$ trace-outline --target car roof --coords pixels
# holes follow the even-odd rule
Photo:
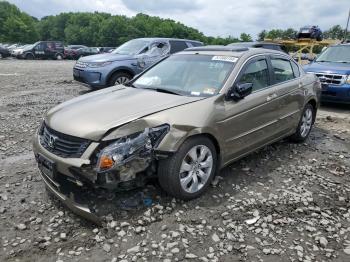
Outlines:
[[[228,44],[227,46],[243,46],[252,47],[256,45],[262,45],[266,44],[278,46],[282,46],[280,44],[271,42],[259,41],[256,41],[252,42],[237,42]]]
[[[146,38],[137,38],[135,39],[151,40],[172,40],[181,41],[192,42],[203,43],[197,40],[182,39],[176,38],[172,38],[156,37],[148,37]]]
[[[288,56],[287,54],[281,51],[269,49],[261,48],[237,47],[239,46],[203,46],[199,47],[194,47],[188,48],[180,52],[176,53],[177,54],[193,54],[214,55],[222,55],[240,57],[244,55],[249,55],[247,56],[253,55],[264,54],[268,53],[281,55]]]

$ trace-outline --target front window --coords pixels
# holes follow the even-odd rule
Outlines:
[[[340,45],[338,46],[333,46],[328,48],[317,58],[316,62],[329,62],[346,63],[350,63],[350,45]]]
[[[239,81],[239,83],[243,84],[244,83],[252,83],[253,85],[253,91],[257,91],[265,88],[270,85],[269,84],[269,75],[267,63],[265,59],[261,59],[253,62],[248,65],[244,71]]]
[[[133,83],[134,87],[147,89],[164,90],[182,95],[195,96],[211,96],[217,94],[223,86],[237,59],[236,57],[228,56],[199,55],[197,54],[182,54],[172,56],[158,64],[145,73]]]
[[[127,42],[115,49],[112,53],[116,54],[129,55],[133,55],[137,54],[147,46],[149,45],[150,41],[145,40],[141,39],[136,39]]]

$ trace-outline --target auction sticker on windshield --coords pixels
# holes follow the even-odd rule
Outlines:
[[[214,56],[213,55],[212,60],[217,61],[222,61],[235,63],[238,59],[237,57],[227,56]]]

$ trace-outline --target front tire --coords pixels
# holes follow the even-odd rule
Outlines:
[[[124,84],[128,82],[132,79],[132,76],[130,74],[123,72],[117,72],[113,74],[109,81],[108,86],[112,86],[122,84]]]
[[[214,145],[209,138],[202,136],[199,136],[190,138],[183,143],[175,154],[167,159],[159,161],[158,177],[160,184],[167,193],[176,198],[184,200],[190,200],[199,197],[207,188],[215,175],[217,166],[217,153]]]
[[[298,125],[296,132],[290,137],[293,142],[297,142],[300,143],[305,141],[308,137],[311,131],[315,118],[315,109],[309,102],[305,107]]]
[[[30,53],[28,53],[27,55],[26,53],[25,59],[28,60],[33,60],[34,59],[34,55]]]

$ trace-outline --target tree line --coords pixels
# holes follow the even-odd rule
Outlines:
[[[244,41],[252,41],[252,36],[246,33],[241,33],[239,37],[216,37],[206,36],[201,32],[196,29],[170,19],[164,19],[140,13],[133,17],[97,12],[92,13],[84,12],[78,12],[62,13],[58,15],[44,17],[40,20],[25,13],[14,5],[4,1],[0,1],[0,42],[18,43],[33,43],[40,40],[60,40],[67,44],[84,44],[90,46],[118,46],[128,40],[141,37],[165,37],[184,38],[202,41],[206,44],[215,45],[224,45],[235,42]],[[257,40],[272,39],[290,39],[294,38],[297,31],[291,28],[285,30],[279,29],[275,29],[268,31],[264,30],[259,33]],[[325,38],[341,39],[343,32],[341,26],[337,25],[324,32]]]

